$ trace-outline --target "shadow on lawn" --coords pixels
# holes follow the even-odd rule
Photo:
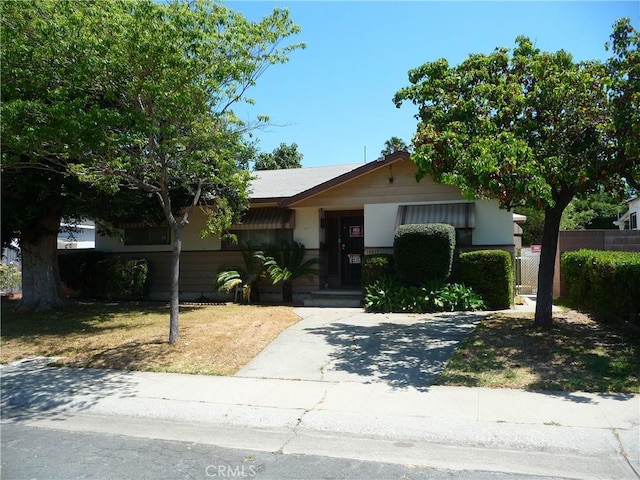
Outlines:
[[[425,390],[436,381],[446,363],[457,346],[481,319],[477,314],[463,314],[445,315],[419,319],[414,323],[409,325],[389,322],[367,326],[337,323],[326,326],[306,329],[310,333],[323,336],[326,342],[337,348],[330,354],[332,361],[329,368],[365,377],[372,382],[381,381],[395,388],[413,387],[419,390]]]
[[[88,334],[98,333],[121,328],[121,324],[107,322],[122,315],[133,316],[143,318],[148,315],[155,314],[164,314],[169,315],[169,306],[163,302],[118,302],[96,301],[70,301],[66,306],[47,312],[15,312],[19,300],[2,298],[2,337],[7,339],[38,335],[62,335],[76,333]],[[204,308],[199,306],[180,307],[181,313]]]
[[[106,370],[74,369],[49,367],[50,358],[35,358],[3,366],[1,375],[2,385],[2,397],[0,401],[1,416],[3,420],[12,422],[30,419],[64,415],[65,412],[86,410],[97,404],[103,398],[115,396],[122,398],[133,396],[135,385],[133,377],[123,372],[115,372]]]

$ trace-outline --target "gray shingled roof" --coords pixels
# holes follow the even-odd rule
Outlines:
[[[250,198],[255,199],[270,198],[291,197],[346,173],[363,166],[363,163],[355,164],[337,165],[305,168],[255,171],[251,173],[255,178],[250,181]]]

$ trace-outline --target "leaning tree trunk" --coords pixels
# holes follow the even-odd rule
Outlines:
[[[182,244],[182,227],[178,226],[173,228],[174,234],[171,269],[171,285],[170,308],[170,322],[169,343],[173,344],[178,340],[179,332],[179,287],[180,265],[180,259]]]
[[[543,327],[550,327],[553,322],[552,316],[553,300],[553,285],[555,264],[561,217],[564,210],[568,204],[568,202],[557,202],[553,208],[547,208],[545,211],[545,216],[542,241],[542,248],[539,267],[538,278],[538,289],[536,301],[535,325]]]
[[[23,231],[20,239],[22,270],[22,298],[17,308],[20,311],[49,311],[65,304],[60,279],[57,255],[57,235],[60,224],[60,215],[53,210],[44,214],[32,227]]]

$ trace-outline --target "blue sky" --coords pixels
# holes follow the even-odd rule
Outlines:
[[[386,139],[396,135],[409,143],[416,127],[415,108],[409,102],[398,110],[392,101],[395,92],[408,84],[407,73],[410,69],[439,58],[446,58],[452,66],[459,63],[471,53],[488,53],[497,47],[513,47],[517,35],[529,36],[542,51],[567,50],[577,60],[604,59],[608,56],[604,48],[616,19],[626,16],[639,29],[640,8],[638,1],[540,2],[499,1],[493,2],[384,2],[380,1],[318,2],[226,1],[227,6],[256,21],[277,7],[289,8],[293,21],[303,29],[294,41],[304,41],[308,48],[293,52],[287,64],[269,67],[248,95],[256,101],[255,106],[235,108],[236,113],[246,120],[265,113],[275,125],[255,132],[260,150],[270,152],[282,142],[298,144],[305,167],[362,162],[369,161],[377,159]]]

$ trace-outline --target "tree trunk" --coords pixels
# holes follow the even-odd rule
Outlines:
[[[293,282],[289,280],[285,280],[282,284],[282,293],[283,303],[287,304],[288,303],[292,303],[293,301]]]
[[[538,289],[536,301],[536,305],[535,318],[534,322],[536,326],[545,327],[550,327],[553,322],[552,316],[553,298],[553,282],[561,216],[569,202],[563,203],[558,202],[554,207],[545,209],[545,216],[542,243],[542,248],[539,267],[538,278]]]
[[[20,239],[22,270],[22,298],[17,308],[20,311],[35,311],[40,312],[52,310],[65,304],[62,292],[57,256],[57,235],[60,225],[60,216],[54,209],[44,213],[42,217],[30,228],[23,231]]]
[[[169,343],[173,344],[178,340],[179,332],[179,287],[180,265],[180,257],[182,245],[182,227],[178,226],[173,228],[174,235],[172,255],[171,272],[171,286],[170,309],[170,322]]]

